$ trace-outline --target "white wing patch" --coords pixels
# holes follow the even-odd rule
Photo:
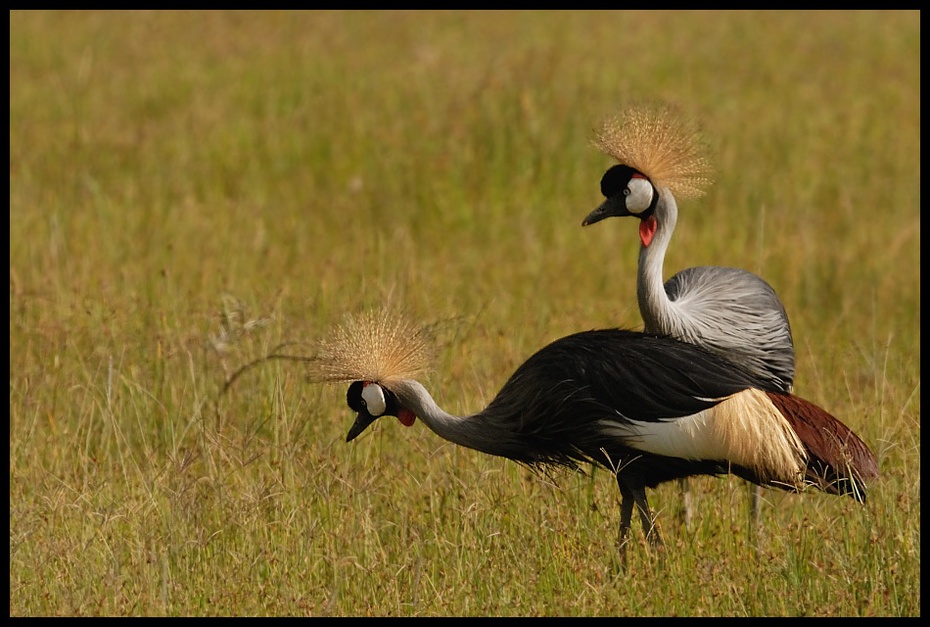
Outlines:
[[[806,453],[800,440],[782,415],[764,393],[755,389],[747,389],[728,398],[716,406],[689,416],[657,422],[647,422],[622,418],[601,420],[600,424],[605,433],[621,439],[627,446],[648,453],[691,460],[711,460],[735,464],[752,469],[764,480],[784,482],[790,485],[800,485],[806,463]]]

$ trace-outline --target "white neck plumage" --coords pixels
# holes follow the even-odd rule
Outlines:
[[[664,288],[663,271],[664,258],[677,223],[677,202],[668,187],[656,187],[659,198],[656,204],[653,217],[656,221],[656,229],[650,244],[643,243],[639,252],[637,291],[640,312],[643,317],[646,330],[652,332],[665,332],[674,319],[671,313],[672,305]]]
[[[505,455],[509,449],[506,445],[512,439],[512,434],[497,427],[486,415],[485,411],[470,415],[458,416],[448,413],[439,406],[421,383],[410,378],[389,383],[391,390],[396,394],[402,405],[411,411],[435,433],[447,441],[493,455]]]

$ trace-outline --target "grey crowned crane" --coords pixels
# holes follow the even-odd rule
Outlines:
[[[815,404],[793,395],[765,391],[759,379],[705,349],[664,336],[618,329],[591,330],[566,336],[543,347],[517,368],[486,408],[472,415],[455,416],[442,409],[416,377],[423,370],[419,360],[426,345],[425,335],[409,322],[398,324],[400,318],[372,313],[351,319],[322,344],[321,357],[323,380],[349,382],[347,404],[358,415],[346,438],[351,442],[381,416],[395,416],[408,428],[419,419],[437,435],[456,444],[509,459],[539,471],[553,466],[580,470],[584,464],[596,464],[614,472],[621,494],[620,547],[629,534],[634,504],[638,510],[647,539],[662,544],[644,491],[664,482],[690,476],[733,473],[750,482],[797,492],[809,485],[831,494],[848,495],[864,503],[867,482],[878,476],[877,460],[864,442],[845,425]]]
[[[663,284],[663,261],[678,220],[677,197],[694,197],[703,193],[708,168],[694,126],[669,106],[661,107],[632,107],[603,125],[595,138],[595,145],[618,162],[607,170],[600,183],[604,201],[581,222],[584,227],[610,217],[632,216],[639,219],[640,252],[638,261],[637,292],[639,308],[647,332],[666,335],[701,346],[726,358],[753,377],[765,391],[791,393],[795,374],[795,354],[789,321],[784,306],[773,288],[764,279],[743,269],[715,266],[700,266],[683,269]],[[691,517],[687,486],[682,479],[685,519]],[[758,522],[758,488],[753,493],[752,518]]]

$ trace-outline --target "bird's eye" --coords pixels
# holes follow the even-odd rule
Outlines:
[[[637,215],[643,213],[652,205],[653,199],[654,189],[651,183],[648,179],[637,177],[633,177],[629,182],[624,191],[626,198],[626,208],[632,214]]]

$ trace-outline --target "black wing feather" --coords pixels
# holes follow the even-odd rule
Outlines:
[[[542,348],[519,367],[481,415],[492,424],[497,416],[507,423],[498,425],[517,436],[519,444],[505,454],[512,459],[528,463],[554,463],[574,466],[576,462],[603,458],[606,441],[597,423],[604,418],[634,418],[640,421],[668,420],[693,414],[713,406],[728,396],[759,385],[757,381],[722,358],[702,348],[662,336],[619,329],[605,329],[581,332],[561,338]]]

